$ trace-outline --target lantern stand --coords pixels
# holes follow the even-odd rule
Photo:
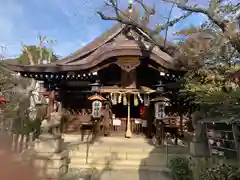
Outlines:
[[[91,88],[91,91],[95,94],[87,98],[92,101],[92,113],[91,118],[93,122],[93,132],[96,139],[99,134],[100,128],[100,122],[101,114],[102,102],[106,100],[106,99],[99,94],[101,89],[101,85],[99,80],[96,80],[96,82],[92,84],[90,84]]]
[[[87,130],[88,128],[89,130],[89,125],[92,133],[93,131],[93,136],[92,141],[97,139],[100,133],[100,121],[101,115],[102,101],[105,101],[106,99],[100,95],[99,94],[101,89],[101,85],[99,80],[96,80],[96,82],[92,84],[88,84],[91,86],[91,92],[92,92],[95,94],[87,98],[92,101],[92,112],[91,119],[92,123],[82,123],[82,126],[88,126]],[[89,139],[90,133],[89,133],[87,137],[87,141],[86,156],[85,162],[88,164],[88,160],[90,143]],[[83,127],[81,127],[82,141],[85,133],[84,131],[85,131]]]
[[[91,100],[92,102],[92,117],[94,121],[99,120],[101,116],[101,112],[102,102],[103,101],[107,100],[99,94],[101,89],[101,85],[99,80],[96,80],[96,82],[92,84],[90,84],[91,88],[91,92],[92,92],[95,94],[91,96],[87,98],[89,99],[87,100]]]
[[[91,84],[89,84],[91,87],[91,92],[96,93],[94,94],[99,94],[101,89],[101,85],[99,80],[96,80],[95,83]]]
[[[156,145],[160,145],[163,144],[164,138],[163,120],[163,119],[165,115],[165,109],[167,98],[165,98],[163,97],[164,89],[164,84],[163,86],[162,81],[158,81],[158,84],[154,86],[156,86],[156,91],[157,97],[151,100],[153,103],[154,101],[155,118],[154,125],[155,123],[156,131]]]

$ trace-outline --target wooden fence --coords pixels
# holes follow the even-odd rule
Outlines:
[[[11,150],[16,153],[21,153],[25,151],[27,149],[29,149],[33,147],[33,143],[35,134],[35,132],[32,132],[26,135],[25,135],[18,133],[13,133],[12,130],[13,119],[9,119],[3,120],[1,118],[0,123],[0,135],[7,135],[7,138],[10,138],[11,142],[10,141],[11,146]]]
[[[32,132],[27,135],[19,134],[13,134],[11,135],[12,139],[11,146],[12,151],[16,153],[23,153],[25,150],[33,148],[34,136],[34,132]]]
[[[0,120],[0,133],[4,133],[8,132],[10,134],[12,130],[13,121],[14,120],[9,118],[5,120],[4,119],[3,121],[1,117]]]

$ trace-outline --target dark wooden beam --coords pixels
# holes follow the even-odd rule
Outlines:
[[[81,86],[79,87],[84,86],[89,86],[91,85],[88,85],[92,83],[89,81],[75,81],[77,80],[73,81],[75,80],[69,81],[65,80],[61,82],[61,86],[65,86],[76,87]]]

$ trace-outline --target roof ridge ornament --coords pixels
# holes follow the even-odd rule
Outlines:
[[[130,14],[133,10],[133,0],[129,0],[129,5],[128,7]]]

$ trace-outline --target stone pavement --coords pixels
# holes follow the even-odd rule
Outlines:
[[[106,171],[98,178],[95,180],[171,180],[171,179],[168,174],[164,172],[148,171],[143,170],[139,171],[135,170],[118,170],[120,171],[115,170],[113,171]]]
[[[84,172],[73,170],[74,171],[70,171],[67,176],[63,177],[62,180],[173,180],[167,172],[154,171],[140,170],[142,171],[134,170],[110,170],[96,173],[96,175],[95,176],[91,178],[89,176],[85,176],[82,174],[86,174]]]

